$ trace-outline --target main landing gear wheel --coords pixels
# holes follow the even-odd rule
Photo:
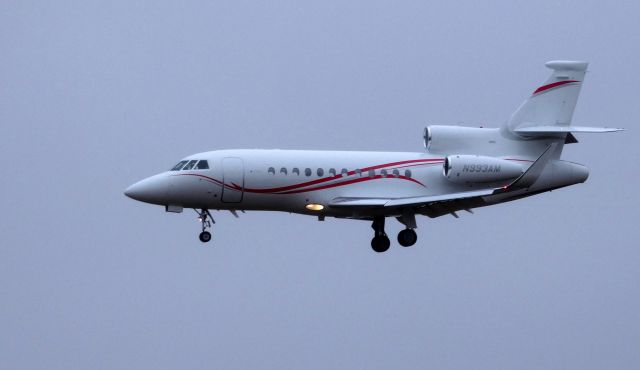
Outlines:
[[[194,209],[198,215],[198,219],[200,220],[202,227],[202,231],[199,235],[199,240],[204,243],[206,243],[210,241],[212,237],[211,233],[205,230],[208,228],[210,228],[212,223],[215,223],[208,209],[203,209],[199,212]]]
[[[210,241],[212,236],[211,237],[211,233],[207,231],[204,231],[199,234],[199,238],[201,242],[205,243]]]
[[[387,235],[385,234],[383,235],[379,235],[374,237],[371,242],[371,246],[374,251],[380,253],[384,252],[388,250],[390,246],[390,241]]]
[[[390,241],[384,230],[385,218],[382,216],[378,216],[373,219],[372,227],[374,230],[374,237],[371,242],[371,246],[374,251],[379,253],[384,252],[388,250],[390,246]]]
[[[408,247],[413,245],[415,244],[417,240],[417,236],[416,232],[412,229],[407,229],[400,231],[397,238],[400,245],[404,247]]]

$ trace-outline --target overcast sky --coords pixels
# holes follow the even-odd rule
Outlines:
[[[0,201],[0,369],[299,369],[303,368],[384,369],[631,369],[640,367],[640,325],[639,128],[640,7],[637,1],[550,1],[435,2],[331,1],[307,2],[109,1],[4,1],[0,2]],[[216,213],[213,241],[205,246],[196,239],[200,228],[193,213],[166,214],[161,207],[134,202],[121,193],[131,183],[165,170],[187,154],[225,148],[257,148],[422,151],[422,129],[431,123],[498,126],[550,73],[543,64],[550,59],[584,59],[591,63],[574,118],[574,124],[628,127],[625,133],[579,136],[580,143],[566,147],[564,158],[587,165],[592,173],[587,183],[511,203],[479,209],[472,215],[418,220],[419,244],[377,255],[370,248],[371,229],[368,222],[329,219],[321,224],[313,218],[290,214],[248,213],[236,220],[230,213]],[[394,237],[402,226],[391,219],[387,232]]]

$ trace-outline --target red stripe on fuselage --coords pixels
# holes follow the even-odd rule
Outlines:
[[[354,179],[338,183],[330,184],[312,188],[296,190],[278,193],[279,194],[292,194],[308,192],[313,191],[323,190],[336,187],[353,184],[361,182],[373,180],[386,178],[395,179],[400,179],[404,180],[411,181],[425,187],[425,185],[418,181],[414,179],[404,176],[382,175],[376,175],[372,177],[368,176]]]
[[[405,176],[385,175],[368,176],[331,184],[305,189],[300,189],[281,192],[273,192],[255,191],[252,189],[243,189],[238,185],[233,183],[231,184],[224,184],[218,180],[204,175],[194,174],[180,174],[172,176],[190,176],[202,178],[209,182],[220,185],[232,190],[243,191],[254,193],[259,193],[276,195],[287,194],[294,194],[307,192],[320,190],[347,185],[372,180],[385,178],[394,179],[399,179],[413,182],[422,186],[425,187],[424,184],[414,179]],[[263,190],[262,188],[257,190]]]
[[[197,174],[188,173],[184,174],[176,174],[171,176],[191,176],[196,177],[203,178],[208,181],[219,185],[225,185],[220,181],[215,179],[208,176]]]
[[[260,193],[285,192],[292,190],[336,180],[345,177],[341,174],[336,174],[338,175],[318,179],[306,182],[285,186],[281,187],[260,189],[245,188],[245,191]],[[383,168],[388,167],[394,167],[400,165],[412,163],[415,164],[425,164],[440,163],[444,160],[440,158],[441,159],[428,159],[410,160],[388,163],[374,166],[366,167],[360,169],[361,173]],[[347,176],[355,175],[357,173],[354,169],[353,171],[348,171]]]

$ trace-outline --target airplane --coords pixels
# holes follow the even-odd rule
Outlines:
[[[212,236],[208,230],[214,222],[210,210],[229,210],[238,218],[238,211],[278,211],[313,216],[322,221],[327,217],[370,221],[374,232],[370,247],[376,252],[386,252],[390,246],[390,240],[385,231],[385,220],[393,216],[406,227],[397,236],[398,243],[406,248],[417,243],[416,215],[433,218],[446,215],[457,217],[460,210],[472,213],[474,208],[498,204],[585,182],[590,174],[586,166],[561,159],[563,145],[578,142],[574,133],[604,133],[624,130],[616,128],[572,126],[571,121],[588,64],[581,61],[550,61],[545,64],[552,72],[549,78],[529,96],[504,124],[496,128],[431,125],[425,128],[423,136],[425,152],[327,151],[297,150],[219,150],[195,154],[181,160],[169,170],[142,180],[127,188],[124,194],[134,200],[164,206],[166,212],[180,213],[186,208],[195,209],[201,224],[200,241],[209,242]]]

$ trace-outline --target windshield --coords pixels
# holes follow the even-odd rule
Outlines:
[[[181,161],[172,168],[171,171],[177,171],[181,169],[188,161],[184,160],[182,161]]]
[[[197,161],[198,160],[191,160],[184,166],[183,170],[189,170],[193,168]]]
[[[174,166],[170,171],[189,170],[207,170],[210,168],[207,160],[199,160],[183,160]]]
[[[200,160],[197,165],[196,168],[197,169],[209,169],[209,166],[207,161],[205,160]]]

